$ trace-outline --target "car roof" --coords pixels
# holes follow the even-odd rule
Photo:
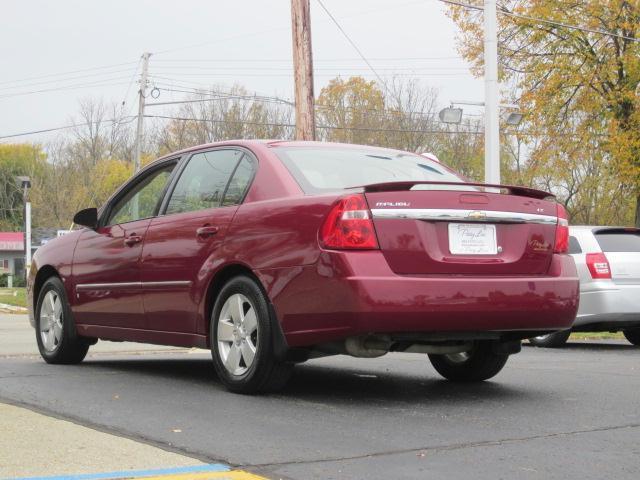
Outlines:
[[[364,148],[389,152],[395,152],[419,156],[418,154],[401,150],[375,146],[331,142],[309,141],[286,140],[270,139],[238,139],[197,145],[190,147],[164,155],[155,161],[158,161],[173,157],[198,150],[223,146],[244,146],[248,148],[252,146],[265,146],[270,148],[277,147],[311,147],[332,148],[357,149]]]

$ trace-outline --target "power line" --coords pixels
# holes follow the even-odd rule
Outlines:
[[[483,135],[483,131],[471,131],[461,130],[455,131],[431,129],[433,130],[417,129],[403,129],[381,128],[357,127],[345,127],[322,125],[315,126],[319,129],[364,131],[379,132],[410,133],[441,134],[462,134]],[[295,124],[285,123],[256,122],[246,121],[236,121],[226,120],[206,119],[191,117],[184,117],[165,115],[145,115],[146,118],[153,118],[183,121],[191,121],[207,123],[224,124],[236,124],[258,126],[264,126],[288,128],[295,128]]]
[[[285,71],[290,72],[293,65],[279,66],[213,66],[191,65],[159,65],[160,71],[157,73],[165,73],[165,69],[171,71],[170,73],[177,73],[173,70],[186,71],[184,70],[209,71],[230,71],[234,73],[248,70],[261,72],[266,71]],[[452,71],[468,70],[467,66],[409,66],[405,67],[393,66],[386,66],[384,67],[378,67],[378,71],[414,71],[418,70],[439,71],[439,70]],[[343,66],[336,66],[314,67],[314,71],[361,71],[366,69],[358,66]]]
[[[636,42],[640,42],[640,39],[635,37],[631,37],[600,29],[596,29],[574,25],[562,22],[519,14],[508,10],[503,7],[497,10],[499,14],[530,21],[536,23],[546,24],[564,28],[607,36],[614,37]],[[436,0],[444,3],[470,9],[483,11],[484,7],[480,5],[476,5],[452,0]]]
[[[117,74],[125,72],[130,72],[131,68],[126,69],[106,72],[101,72],[84,75],[48,80],[39,82],[27,83],[22,83],[18,85],[10,86],[6,86],[0,87],[0,90],[10,90],[14,89],[30,87],[42,85],[54,84],[56,83],[72,81],[85,78],[92,77]]]
[[[317,0],[318,3],[326,13],[348,41],[356,51],[361,58],[375,75],[381,83],[385,90],[388,90],[385,82],[372,65],[366,58],[362,52],[355,43],[349,36],[339,23],[327,8],[321,0]]]
[[[276,59],[254,58],[239,59],[239,58],[219,58],[215,59],[155,59],[154,62],[159,63],[213,63],[217,62],[224,63],[254,63],[258,62],[263,63],[292,63],[292,59]],[[401,62],[410,61],[461,60],[461,56],[436,56],[432,57],[369,57],[369,60],[376,61],[397,61]],[[350,58],[342,57],[340,58],[334,58],[314,59],[314,63],[345,62],[359,61],[362,57],[354,57]]]
[[[0,140],[10,138],[25,136],[36,134],[45,133],[62,130],[92,125],[100,123],[107,123],[111,122],[115,125],[116,124],[121,124],[130,123],[131,120],[127,121],[121,121],[124,119],[131,119],[136,117],[134,116],[127,116],[120,119],[110,119],[98,121],[75,124],[32,131],[23,132],[12,134],[0,136]]]
[[[9,93],[0,95],[0,99],[42,93],[57,91],[68,90],[90,87],[102,87],[126,84],[128,82],[106,83],[103,82],[109,82],[130,78],[127,76],[121,76],[108,79],[102,79],[98,81],[89,83],[83,83],[58,87],[49,88],[31,91],[26,91],[13,93]]]
[[[240,77],[290,77],[292,73],[273,73],[243,72],[207,73],[180,72],[179,75],[186,77],[231,77],[235,78]],[[384,74],[389,77],[442,77],[446,78],[453,77],[469,77],[470,73],[451,72],[449,73],[396,73],[391,72]],[[381,82],[383,81],[379,74],[375,73],[365,73],[362,71],[355,71],[343,70],[341,75],[336,69],[336,73],[316,73],[314,77],[325,77],[329,78],[340,77],[342,78],[352,76],[371,77],[375,77]],[[172,74],[179,74],[176,72],[158,72],[161,74],[165,73]],[[154,75],[157,79],[161,77]]]
[[[5,81],[1,82],[0,81],[0,85],[25,81],[33,80],[37,80],[43,78],[47,78],[57,76],[61,76],[78,73],[97,70],[102,69],[107,69],[127,65],[132,65],[137,62],[125,62],[121,63],[89,68],[70,71],[58,73],[48,74],[37,76]]]
[[[126,90],[125,95],[121,103],[123,110],[129,94],[130,90],[135,78],[139,68],[142,61],[142,56],[138,61],[138,62],[134,71],[132,75]]]

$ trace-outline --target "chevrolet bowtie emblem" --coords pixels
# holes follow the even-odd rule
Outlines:
[[[485,212],[479,211],[471,211],[467,216],[467,218],[476,220],[485,219],[487,216]]]

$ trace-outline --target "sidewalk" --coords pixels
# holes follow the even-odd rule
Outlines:
[[[116,435],[102,432],[64,420],[55,418],[20,407],[0,403],[0,479],[41,479],[100,480],[128,478],[137,478],[171,480],[219,479],[236,480],[265,480],[260,477],[220,464],[209,465],[187,456]],[[26,315],[9,315],[0,313],[0,358],[5,357],[39,357],[35,339],[35,333]],[[124,342],[99,342],[90,351],[90,355],[151,355],[160,353],[187,352],[191,350]],[[2,369],[0,364],[0,396],[2,391]]]
[[[36,478],[49,477],[91,480],[125,478],[138,478],[172,480],[215,479],[260,480],[260,477],[219,464],[205,464],[193,458],[118,436],[101,432],[63,420],[36,413],[27,409],[0,403],[0,478]]]
[[[26,409],[0,403],[0,478],[66,475],[115,471],[202,465],[199,461],[124,438],[100,432],[65,421],[45,416]]]

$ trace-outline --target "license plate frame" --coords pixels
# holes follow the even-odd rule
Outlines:
[[[493,224],[477,223],[448,223],[448,232],[449,250],[451,254],[456,255],[474,256],[481,255],[497,255],[497,245],[496,226]]]

